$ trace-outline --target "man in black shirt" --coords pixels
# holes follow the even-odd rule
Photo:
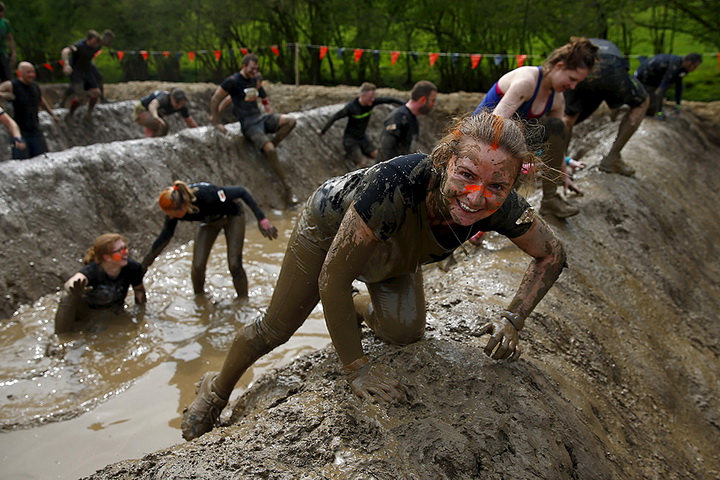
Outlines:
[[[675,85],[676,106],[680,106],[683,92],[683,79],[686,74],[695,71],[702,62],[702,55],[695,53],[690,53],[684,57],[668,54],[658,54],[640,65],[634,75],[647,89],[651,96],[650,106],[647,111],[647,116],[655,116],[661,119],[664,118],[662,103],[671,84]]]
[[[392,103],[399,106],[405,103],[398,99],[390,97],[375,97],[376,85],[365,81],[361,86],[359,96],[349,103],[327,120],[322,129],[317,132],[320,136],[324,135],[334,122],[345,117],[349,117],[343,135],[343,145],[347,158],[353,161],[358,167],[362,168],[368,165],[368,159],[376,160],[378,153],[377,148],[366,134],[366,130],[369,123],[372,110],[376,105]]]
[[[18,66],[19,77],[15,79],[3,82],[0,86],[0,97],[11,102],[14,112],[14,118],[20,129],[26,148],[20,149],[13,147],[12,152],[12,159],[28,159],[47,152],[47,146],[39,124],[38,113],[39,107],[47,111],[57,123],[59,119],[46,100],[42,95],[40,87],[35,83],[36,73],[34,66],[30,63],[23,61]]]
[[[142,98],[136,105],[134,112],[134,120],[139,124],[144,127],[146,137],[155,137],[167,135],[169,127],[163,117],[179,112],[189,127],[194,128],[199,127],[193,118],[192,118],[186,105],[187,101],[187,97],[183,90],[179,89],[174,89],[169,92],[167,91],[158,90],[147,96]]]
[[[70,115],[84,102],[84,95],[89,97],[87,114],[90,115],[102,93],[97,71],[92,63],[94,57],[103,46],[109,46],[115,39],[114,32],[105,29],[101,37],[95,30],[88,30],[85,39],[79,41],[74,44],[63,49],[61,55],[63,62],[63,70],[65,74],[70,76],[70,83],[75,95],[70,106]]]
[[[565,107],[563,119],[570,134],[566,136],[569,145],[573,126],[587,118],[605,101],[612,110],[627,105],[631,108],[622,119],[616,138],[609,152],[600,162],[599,169],[607,173],[615,173],[627,176],[633,175],[635,171],[633,167],[623,161],[620,154],[623,147],[638,128],[649,105],[649,97],[643,85],[629,73],[629,64],[615,44],[607,40],[591,38],[591,42],[599,47],[598,53],[600,61],[595,63],[594,67],[584,80],[577,84],[576,88],[564,90]]]
[[[393,111],[384,121],[385,127],[381,137],[378,161],[384,161],[397,156],[406,154],[413,153],[413,146],[419,135],[419,126],[416,115],[427,114],[433,107],[437,97],[437,87],[429,81],[423,80],[415,84],[411,93],[411,99],[404,105]]]
[[[225,133],[225,127],[219,122],[218,113],[232,101],[233,105],[233,112],[240,122],[243,135],[262,150],[285,189],[285,195],[287,206],[293,206],[299,203],[298,198],[293,194],[275,148],[292,130],[296,124],[296,120],[290,116],[273,113],[266,92],[261,83],[261,78],[258,72],[258,57],[254,54],[248,54],[243,57],[241,71],[225,79],[212,95],[210,109],[210,121],[219,130]],[[261,112],[257,104],[258,97],[265,108],[265,113]],[[268,137],[268,133],[274,133],[273,138]]]

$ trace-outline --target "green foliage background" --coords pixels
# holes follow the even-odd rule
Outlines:
[[[300,84],[358,84],[365,80],[384,86],[406,89],[419,79],[427,78],[435,82],[442,91],[484,91],[505,72],[517,66],[511,58],[496,66],[491,58],[484,58],[477,69],[471,69],[469,57],[441,56],[433,68],[428,65],[427,52],[461,53],[525,54],[536,55],[525,64],[539,64],[547,53],[568,41],[571,36],[609,38],[627,55],[651,55],[662,52],[683,55],[692,51],[707,54],[700,69],[686,77],[684,98],[692,100],[720,100],[717,53],[720,49],[720,11],[715,0],[579,0],[572,2],[557,0],[533,1],[441,0],[261,0],[7,0],[6,15],[14,26],[19,58],[38,64],[57,62],[62,48],[83,37],[88,29],[112,29],[118,37],[112,49],[126,51],[172,51],[169,59],[157,55],[146,61],[138,55],[126,55],[121,63],[106,53],[95,59],[107,82],[135,80],[209,81],[218,82],[239,68],[240,47],[261,53],[261,71],[269,80],[292,83],[296,80],[294,44],[331,46],[328,54],[321,62],[317,48],[299,48],[298,68]],[[354,47],[381,51],[379,63],[368,51],[357,64],[352,53]],[[416,59],[404,53],[393,67],[390,62],[389,50],[420,52]],[[43,81],[65,81],[60,72],[40,71]],[[186,55],[176,56],[175,52],[208,50],[191,63]],[[282,54],[276,57],[267,47],[278,44]],[[211,52],[217,48],[224,52],[219,62]],[[347,48],[341,58],[337,53],[338,46]],[[631,58],[633,69],[638,60]],[[236,55],[227,54],[232,47]]]

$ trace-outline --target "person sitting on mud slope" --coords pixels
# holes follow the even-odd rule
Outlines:
[[[565,158],[565,128],[562,118],[564,111],[564,100],[562,95],[554,95],[573,88],[586,77],[596,61],[598,47],[586,39],[573,39],[573,41],[557,49],[550,54],[541,67],[531,66],[520,67],[505,74],[492,86],[483,100],[475,110],[474,115],[485,109],[505,118],[515,116],[529,123],[538,123],[545,128],[536,131],[544,133],[528,139],[529,144],[538,151],[542,149],[547,169],[542,178],[543,197],[539,213],[545,215],[550,214],[562,219],[579,214],[579,209],[566,201],[557,191],[558,183],[564,183],[564,188],[579,192],[566,173]]]
[[[629,139],[638,128],[649,105],[649,98],[647,92],[641,83],[629,73],[629,64],[615,44],[607,40],[592,38],[591,42],[599,47],[599,60],[585,79],[579,83],[574,90],[565,90],[564,95],[565,104],[564,119],[567,130],[567,145],[570,142],[573,126],[587,118],[605,101],[611,109],[616,109],[623,105],[627,105],[631,108],[622,119],[616,138],[609,152],[600,162],[599,169],[604,172],[632,176],[635,172],[634,168],[623,161],[620,152]]]
[[[647,89],[651,97],[649,106],[646,115],[664,119],[663,102],[670,85],[674,83],[675,88],[676,105],[678,109],[681,105],[683,90],[683,80],[686,74],[695,71],[702,62],[702,56],[697,53],[691,53],[683,57],[670,54],[659,54],[640,64],[634,75]]]
[[[360,94],[353,101],[349,102],[340,110],[327,120],[322,129],[318,131],[318,135],[324,135],[334,122],[345,117],[349,117],[343,135],[343,146],[346,154],[346,158],[351,160],[356,165],[361,168],[368,166],[368,159],[373,161],[377,158],[378,150],[366,133],[372,111],[375,106],[382,104],[404,105],[404,101],[390,97],[375,97],[377,87],[373,83],[365,82],[360,87]]]
[[[419,126],[417,115],[429,113],[435,104],[437,97],[437,88],[432,82],[425,80],[420,80],[413,87],[410,100],[404,105],[396,109],[388,115],[384,121],[384,126],[381,136],[378,163],[400,155],[405,155],[413,152],[414,146],[419,136]]]
[[[96,238],[93,245],[86,252],[84,260],[85,265],[64,284],[55,318],[55,333],[62,333],[72,331],[76,322],[87,318],[92,310],[103,309],[122,311],[129,286],[133,285],[135,303],[141,305],[146,304],[146,296],[143,281],[143,269],[139,262],[129,258],[129,247],[126,237],[116,233],[106,233]]]
[[[261,78],[258,72],[258,57],[254,54],[248,54],[243,57],[241,71],[227,78],[218,86],[211,99],[210,106],[210,121],[220,131],[225,132],[225,127],[219,122],[218,113],[229,103],[228,94],[233,104],[233,112],[240,122],[242,130],[244,136],[261,149],[285,189],[285,201],[288,206],[298,205],[299,200],[293,193],[279,159],[276,147],[294,128],[297,120],[287,115],[273,114],[266,92],[261,84]],[[266,113],[262,114],[256,102],[260,98]],[[267,133],[276,133],[271,140]]]
[[[250,207],[258,221],[259,228],[262,235],[271,240],[277,238],[277,230],[268,220],[249,191],[241,186],[216,186],[205,182],[189,184],[178,180],[171,186],[162,191],[158,199],[159,206],[166,216],[163,229],[142,261],[142,266],[147,269],[168,244],[173,237],[178,221],[186,221],[201,222],[194,243],[191,277],[195,295],[203,293],[204,289],[206,267],[213,244],[221,230],[225,231],[227,249],[228,265],[238,297],[246,300],[248,296],[248,283],[246,274],[242,264],[242,255],[246,223],[242,201]]]
[[[187,98],[183,90],[179,89],[174,89],[169,92],[158,90],[143,98],[137,103],[133,113],[134,121],[144,127],[144,132],[146,137],[157,137],[167,135],[169,127],[163,117],[179,112],[189,127],[194,128],[199,127],[191,116],[186,105]]]
[[[82,103],[84,103],[86,94],[89,98],[87,115],[91,114],[94,107],[101,95],[100,85],[92,63],[94,57],[102,47],[111,45],[115,38],[115,34],[110,30],[105,30],[101,36],[94,30],[88,30],[85,39],[78,41],[74,44],[64,48],[61,52],[64,73],[70,76],[70,86],[74,91],[75,96],[72,100],[69,110],[71,116]]]
[[[523,164],[533,164],[536,158],[528,150],[520,123],[485,112],[456,120],[431,153],[402,156],[324,182],[307,201],[290,238],[279,277],[267,312],[243,327],[236,336],[220,373],[210,372],[203,375],[195,401],[184,411],[182,423],[183,438],[193,439],[211,430],[241,375],[260,357],[288,340],[321,300],[328,329],[352,392],[368,400],[394,401],[403,399],[403,388],[396,377],[372,362],[363,353],[359,320],[363,320],[384,341],[404,345],[422,339],[427,318],[421,265],[442,260],[477,231],[498,231],[533,258],[515,296],[506,309],[479,327],[478,334],[491,334],[483,352],[495,359],[517,360],[521,353],[518,334],[528,316],[558,278],[565,264],[564,248],[558,238],[515,189]],[[352,282],[357,279],[366,283],[369,294],[352,294]]]

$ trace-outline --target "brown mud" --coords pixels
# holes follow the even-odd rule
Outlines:
[[[720,357],[720,269],[716,239],[720,233],[720,194],[718,105],[690,105],[664,122],[645,120],[622,154],[638,171],[634,179],[601,173],[596,165],[609,147],[619,124],[602,111],[577,128],[571,153],[589,164],[575,176],[585,196],[570,198],[582,212],[569,220],[550,222],[568,249],[569,267],[528,320],[520,338],[524,356],[515,364],[491,361],[481,352],[486,339],[474,335],[478,325],[509,303],[529,260],[504,238],[489,234],[481,247],[467,246],[447,272],[433,266],[426,269],[428,332],[423,340],[403,348],[384,344],[365,331],[364,346],[371,360],[392,367],[407,384],[408,401],[397,405],[369,405],[350,393],[332,347],[312,352],[260,378],[225,412],[224,426],[192,442],[110,465],[87,479],[188,478],[527,479],[659,479],[720,478]],[[150,215],[157,191],[176,178],[248,185],[266,210],[281,206],[278,184],[258,153],[245,143],[234,124],[225,136],[208,127],[178,131],[163,139],[122,140],[61,151],[29,162],[0,162],[0,190],[3,308],[7,316],[18,306],[55,290],[79,266],[75,259],[101,230],[120,230],[129,235],[134,245],[148,245],[160,226],[160,215]],[[351,99],[356,90],[273,85],[270,94],[277,112],[294,112],[299,125],[278,150],[299,194],[307,195],[325,178],[348,170],[340,155],[341,121],[322,140],[313,133],[338,106],[319,107]],[[426,152],[449,117],[476,106],[481,95],[441,94],[438,109],[421,124]],[[106,116],[102,109],[129,108],[107,103],[89,123],[98,126]],[[140,137],[140,128],[128,122],[103,130],[134,129]],[[377,136],[381,112],[373,116],[372,133]],[[535,190],[526,192],[534,205],[540,201]],[[32,427],[36,419],[14,427]],[[190,228],[179,239],[189,240]]]

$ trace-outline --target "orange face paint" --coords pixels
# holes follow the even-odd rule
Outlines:
[[[489,198],[493,196],[492,192],[488,191],[485,186],[481,184],[479,185],[473,184],[469,184],[471,185],[466,185],[462,193],[480,192],[482,193],[484,197]]]

